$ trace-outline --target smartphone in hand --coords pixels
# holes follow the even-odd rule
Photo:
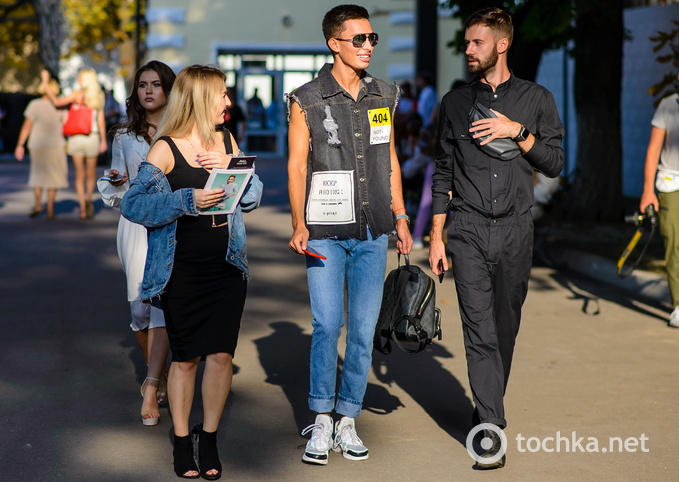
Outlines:
[[[440,270],[440,274],[438,276],[440,284],[441,283],[442,283],[445,273],[445,272],[442,259],[440,259],[438,265],[438,269]]]
[[[117,182],[123,179],[123,176],[119,175],[121,174],[118,174],[114,175],[108,175],[101,178],[99,180],[111,182],[109,183]]]
[[[310,256],[324,260],[328,258],[309,247],[303,250],[305,254],[306,254]]]

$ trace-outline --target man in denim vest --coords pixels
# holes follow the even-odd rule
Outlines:
[[[323,32],[335,63],[325,65],[314,80],[304,85],[288,96],[289,124],[289,192],[294,232],[289,243],[290,249],[299,254],[305,254],[313,324],[311,354],[309,408],[317,414],[315,422],[302,433],[313,432],[302,459],[305,463],[326,465],[330,448],[351,460],[368,459],[368,450],[356,433],[354,418],[360,414],[371,362],[372,342],[380,308],[387,255],[388,235],[395,231],[398,237],[397,247],[398,253],[409,253],[412,245],[402,194],[400,170],[394,147],[392,118],[398,99],[398,88],[371,76],[366,71],[379,36],[372,30],[367,9],[354,5],[341,5],[328,11],[323,20]],[[345,317],[344,300],[346,287],[347,298],[347,346],[343,363],[339,394],[335,394],[339,338]],[[339,419],[334,428],[331,413],[334,409]]]

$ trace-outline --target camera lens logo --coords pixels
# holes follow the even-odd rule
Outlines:
[[[483,423],[474,427],[469,433],[466,440],[466,447],[469,454],[476,462],[481,462],[485,464],[492,464],[500,460],[506,452],[507,448],[507,440],[503,431],[496,425],[489,423]],[[494,455],[490,457],[485,456],[483,457],[476,453],[473,443],[474,438],[480,431],[491,431],[500,439],[501,443],[500,450]],[[488,451],[493,445],[493,439],[484,432],[484,436],[480,443],[481,448]]]

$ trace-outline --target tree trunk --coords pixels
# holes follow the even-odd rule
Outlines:
[[[40,24],[40,35],[39,40],[40,52],[40,56],[46,68],[55,79],[58,79],[60,50],[64,38],[61,26],[65,23],[61,10],[61,0],[33,0],[33,4]]]
[[[576,0],[574,97],[577,120],[578,141],[576,174],[568,200],[569,217],[589,221],[618,221],[623,216],[622,191],[621,110],[620,106],[622,73],[623,21],[623,11],[622,0]]]

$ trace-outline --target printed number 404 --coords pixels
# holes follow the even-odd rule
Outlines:
[[[389,117],[388,113],[381,113],[377,114],[374,114],[372,120],[373,124],[385,124],[389,122]]]

